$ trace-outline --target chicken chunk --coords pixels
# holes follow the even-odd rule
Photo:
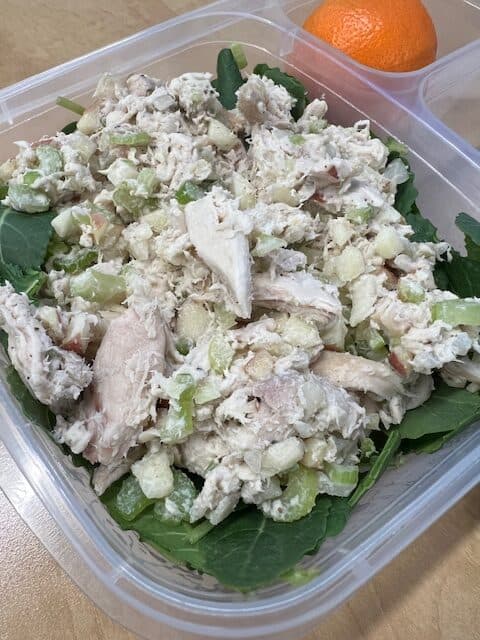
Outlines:
[[[190,515],[191,522],[195,522],[205,517],[213,524],[217,524],[226,518],[235,508],[240,498],[240,493],[243,481],[248,480],[253,480],[255,477],[250,471],[246,465],[232,463],[228,464],[220,464],[209,472],[206,477],[202,489],[194,501]]]
[[[325,327],[341,316],[341,305],[336,287],[321,282],[308,273],[304,272],[296,272],[282,275],[277,275],[272,279],[268,273],[255,274],[253,281],[253,300],[259,306],[289,312],[308,319],[317,321],[321,326]]]
[[[346,391],[311,373],[303,374],[292,371],[284,375],[274,376],[243,389],[237,389],[218,406],[215,416],[216,433],[197,433],[180,446],[180,463],[205,477],[205,484],[194,504],[191,514],[192,521],[205,517],[215,524],[225,518],[233,509],[241,496],[248,502],[258,504],[278,496],[281,491],[277,476],[291,468],[305,456],[305,440],[314,437],[323,438],[325,434],[336,433],[338,442],[348,442],[356,453],[357,440],[365,432],[366,412]],[[345,455],[339,446],[338,455]],[[335,446],[333,458],[338,452]]]
[[[340,435],[342,438],[351,440],[356,447],[355,440],[365,432],[367,419],[365,408],[359,404],[355,398],[343,388],[334,384],[326,377],[322,377],[314,373],[304,374],[304,381],[301,388],[301,403],[304,409],[304,420],[296,424],[296,431],[303,438],[309,438],[320,435],[326,436],[332,433]]]
[[[298,129],[306,133],[310,133],[314,130],[321,131],[327,124],[325,119],[328,109],[327,103],[323,100],[315,98],[306,106],[304,112],[297,122]]]
[[[413,376],[411,382],[407,385],[405,390],[406,400],[405,404],[406,410],[411,410],[420,406],[428,400],[434,388],[434,383],[431,376],[419,374]]]
[[[262,450],[276,442],[282,442],[296,435],[307,439],[318,433],[339,432],[345,439],[361,432],[365,425],[365,411],[350,394],[327,379],[311,373],[301,373],[292,371],[280,375],[275,375],[234,392],[218,406],[215,415],[221,439],[226,442],[231,452],[240,453],[256,448]],[[235,423],[242,426],[238,429],[234,428]]]
[[[256,125],[253,129],[248,153],[252,166],[250,177],[252,184],[258,189],[261,199],[267,202],[288,202],[296,205],[309,199],[316,193],[321,199],[323,208],[333,213],[341,210],[343,205],[355,205],[366,200],[383,204],[384,198],[380,190],[372,182],[372,175],[380,177],[378,171],[384,167],[389,152],[380,140],[370,138],[369,130],[363,121],[349,128],[332,125],[327,126],[317,134],[291,135],[291,131],[279,128],[272,128]],[[350,185],[348,189],[341,185],[345,182]]]
[[[278,127],[284,127],[288,126],[292,123],[291,110],[295,104],[295,100],[283,86],[276,85],[271,79],[253,74],[251,74],[246,81],[237,91],[237,108],[240,113],[250,125],[257,124],[266,124]]]
[[[229,449],[219,436],[213,433],[208,433],[196,432],[182,444],[178,445],[178,451],[181,464],[194,473],[205,476],[209,468],[216,466],[223,457],[229,453]]]
[[[460,358],[456,361],[447,363],[440,372],[445,381],[451,386],[458,387],[464,387],[469,382],[480,385],[480,356],[476,353],[472,359],[466,357]]]
[[[8,334],[8,353],[13,365],[28,388],[39,401],[57,411],[65,410],[78,398],[83,389],[91,383],[92,371],[83,358],[74,352],[55,346],[36,316],[36,310],[29,302],[26,295],[16,293],[10,283],[0,287],[0,327]]]
[[[312,365],[312,369],[316,374],[325,378],[339,387],[365,393],[370,392],[382,399],[389,399],[395,395],[402,393],[402,385],[400,377],[387,365],[380,362],[376,362],[362,357],[349,354],[330,351],[324,351]]]
[[[156,414],[156,397],[151,394],[149,386],[153,374],[163,372],[165,364],[166,335],[162,319],[158,313],[155,319],[155,334],[148,333],[145,324],[133,310],[129,309],[110,323],[97,353],[93,367],[93,382],[77,411],[69,422],[61,418],[57,419],[56,436],[59,441],[67,443],[75,453],[83,452],[84,456],[93,463],[99,462],[105,465],[122,459],[136,442],[143,427]]]
[[[413,328],[401,338],[401,346],[410,356],[410,363],[415,371],[429,375],[436,369],[440,369],[443,365],[454,362],[460,356],[466,356],[469,351],[478,345],[478,335],[476,331],[463,331],[458,328],[453,329],[441,322],[437,321],[428,327]]]
[[[142,457],[145,453],[144,447],[136,447],[123,459],[115,461],[112,463],[107,465],[99,464],[94,470],[92,476],[92,483],[94,490],[97,495],[102,495],[110,485],[127,473],[135,462]]]
[[[160,182],[172,191],[178,190],[185,181],[201,182],[210,178],[213,170],[212,161],[201,156],[199,147],[195,139],[191,136],[181,132],[157,134],[157,145],[155,153],[156,167],[156,175]]]
[[[199,256],[225,283],[233,299],[233,307],[236,314],[244,318],[250,317],[251,311],[251,282],[249,244],[245,231],[235,221],[236,216],[241,217],[241,212],[234,209],[232,202],[225,199],[218,201],[214,194],[210,194],[203,198],[188,204],[185,208],[185,218],[190,239]]]
[[[217,93],[211,85],[212,75],[208,73],[185,73],[173,79],[168,83],[168,90],[178,101],[180,108],[185,112],[187,116],[192,117],[202,112],[215,113],[222,109],[217,97]]]
[[[257,202],[254,208],[248,210],[247,213],[252,223],[254,232],[258,234],[266,234],[281,238],[288,244],[292,244],[304,242],[308,242],[316,238],[321,232],[323,228],[323,223],[319,218],[315,218],[306,211],[297,208],[281,202],[269,203]]]
[[[69,351],[73,351],[83,356],[92,342],[96,342],[100,338],[102,329],[100,320],[97,315],[78,310],[74,311],[64,311],[61,307],[43,306],[38,309],[36,315],[54,342]]]

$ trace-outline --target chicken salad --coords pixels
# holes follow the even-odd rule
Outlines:
[[[438,239],[418,240],[410,222],[396,206],[400,189],[412,181],[405,157],[374,136],[366,119],[347,127],[329,123],[324,99],[308,99],[298,80],[262,64],[244,78],[230,50],[221,51],[217,79],[210,73],[189,72],[165,82],[139,73],[122,80],[106,75],[99,82],[91,105],[84,109],[73,133],[60,132],[34,143],[20,142],[18,155],[0,166],[0,180],[5,186],[3,205],[12,220],[16,215],[45,216],[52,233],[30,301],[8,261],[0,290],[0,328],[7,334],[9,359],[31,394],[55,414],[54,439],[93,464],[92,485],[99,496],[122,481],[115,509],[128,523],[148,507],[162,523],[217,526],[243,505],[251,505],[273,522],[293,523],[311,514],[319,497],[349,498],[374,454],[376,434],[395,430],[408,412],[427,402],[439,380],[473,394],[479,390],[480,300],[437,286],[436,267],[453,259],[451,247]]]

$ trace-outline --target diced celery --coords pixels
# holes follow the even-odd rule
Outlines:
[[[322,252],[319,248],[315,247],[311,247],[306,245],[303,245],[296,248],[300,251],[306,256],[308,266],[311,265],[318,266],[321,262],[323,257]]]
[[[28,171],[24,174],[23,179],[23,184],[31,187],[35,182],[35,181],[43,177],[41,173],[37,171],[33,170],[32,171]]]
[[[56,104],[77,114],[81,116],[84,113],[85,109],[82,105],[62,96],[58,96],[56,100]]]
[[[282,334],[285,340],[293,346],[305,348],[310,348],[321,344],[322,342],[317,328],[314,324],[292,315],[286,322],[282,330]]]
[[[226,309],[226,308],[223,304],[219,304],[215,303],[214,308],[215,318],[220,327],[224,329],[229,329],[236,324],[236,317],[234,313]]]
[[[75,150],[80,157],[83,162],[88,162],[91,157],[95,152],[97,147],[94,141],[82,132],[78,130],[69,135],[68,143],[71,148]]]
[[[140,172],[137,180],[139,188],[143,195],[149,197],[153,195],[157,188],[159,182],[154,169],[152,168],[143,168]]]
[[[239,208],[243,210],[251,208],[255,206],[255,191],[251,184],[244,176],[237,172],[233,172],[231,178],[231,188],[234,196],[239,199]]]
[[[320,574],[320,569],[303,569],[297,568],[290,570],[286,573],[281,576],[282,581],[286,582],[291,585],[295,587],[300,587],[305,585],[309,583],[314,579]]]
[[[254,380],[261,380],[271,375],[274,364],[274,359],[268,351],[262,349],[254,353],[256,354],[249,360],[245,366],[246,373]]]
[[[365,224],[373,217],[374,213],[374,208],[371,206],[367,206],[349,210],[344,216],[351,222],[355,224]]]
[[[112,240],[119,237],[123,228],[120,224],[112,224],[108,219],[112,217],[109,211],[105,214],[100,211],[102,210],[92,211],[91,220],[92,234],[95,245],[101,245],[105,238]]]
[[[372,439],[368,437],[364,437],[360,444],[360,450],[362,459],[367,460],[374,454],[377,452],[376,447]]]
[[[139,460],[132,465],[131,472],[137,479],[143,492],[147,498],[154,499],[160,499],[170,494],[173,489],[174,481],[173,473],[171,467],[171,458],[168,450],[162,447],[158,449],[155,447]]]
[[[73,249],[70,253],[58,256],[53,260],[52,265],[55,270],[62,270],[70,274],[75,274],[85,270],[86,269],[97,262],[98,258],[98,253],[96,250],[88,249],[83,249],[77,250]]]
[[[345,351],[345,340],[347,332],[346,326],[343,317],[340,317],[326,329],[322,329],[321,336],[323,343],[333,349],[339,351]]]
[[[169,222],[168,215],[163,211],[158,209],[145,214],[141,217],[141,221],[146,222],[155,232],[159,233],[167,227]]]
[[[469,300],[455,299],[434,303],[431,307],[432,321],[440,320],[452,326],[461,325],[467,325],[476,326],[480,325],[480,302]]]
[[[264,257],[269,253],[273,251],[286,246],[286,241],[280,238],[275,237],[267,234],[260,233],[257,238],[256,244],[251,254],[255,257]]]
[[[100,129],[101,129],[102,125],[100,114],[98,106],[92,106],[87,109],[80,118],[76,124],[76,129],[83,133],[87,135],[91,135]]]
[[[228,369],[232,361],[235,351],[221,334],[217,334],[210,342],[208,352],[209,362],[212,369],[214,372],[221,374],[225,373]]]
[[[177,469],[173,469],[174,483],[172,492],[167,496],[157,501],[154,508],[154,515],[162,521],[179,523],[183,521],[189,522],[190,518],[190,512],[198,492],[194,484],[186,474]]]
[[[367,323],[361,323],[355,330],[354,344],[357,355],[358,355],[372,359],[379,359],[386,356],[386,346],[385,341],[381,334]]]
[[[272,201],[277,202],[284,203],[293,207],[299,206],[300,201],[299,196],[296,190],[292,188],[279,184],[273,184],[270,191]]]
[[[371,414],[366,416],[366,428],[371,431],[372,430],[378,430],[380,427],[380,419],[378,414]]]
[[[319,491],[318,487],[317,472],[304,466],[299,463],[298,467],[289,473],[287,486],[281,497],[273,502],[274,505],[278,504],[278,508],[276,508],[269,514],[275,521],[286,522],[292,522],[301,519],[310,513],[314,506]]]
[[[358,467],[353,465],[332,463],[326,462],[325,467],[326,472],[330,480],[335,484],[354,486],[358,483]]]
[[[117,186],[126,181],[132,179],[137,179],[138,175],[137,169],[133,162],[123,158],[117,158],[108,168],[105,173],[109,181],[115,186]]]
[[[295,464],[301,460],[304,454],[304,448],[303,444],[298,438],[290,437],[285,440],[271,444],[263,453],[261,459],[261,470],[263,474],[272,477],[285,472],[292,468]]]
[[[205,194],[204,190],[200,186],[195,183],[191,181],[185,181],[181,186],[176,192],[175,196],[179,204],[184,205],[188,204],[190,202],[203,198]]]
[[[123,182],[117,186],[113,192],[112,198],[114,203],[117,207],[121,207],[137,219],[147,208],[152,208],[154,202],[133,194],[130,186],[127,182]]]
[[[409,178],[409,172],[408,168],[402,159],[397,158],[388,164],[383,173],[383,177],[389,180],[396,186],[405,183]]]
[[[327,120],[321,119],[320,120],[313,122],[309,123],[308,128],[308,133],[313,134],[317,134],[319,133],[326,128],[327,124]]]
[[[124,276],[109,274],[91,268],[78,275],[72,277],[70,284],[70,294],[75,297],[81,297],[89,301],[102,304],[111,303],[120,303],[124,301],[126,296],[126,288]]]
[[[186,532],[187,539],[190,544],[195,545],[199,541],[213,529],[215,525],[214,525],[207,520],[200,521],[200,523],[190,527]]]
[[[46,260],[52,257],[57,257],[60,255],[68,253],[70,250],[70,246],[61,240],[57,233],[54,232],[51,238],[47,248],[46,256]]]
[[[402,157],[407,156],[408,152],[408,147],[401,142],[390,136],[385,140],[385,145],[390,153],[395,153]]]
[[[145,146],[149,145],[152,140],[151,136],[145,132],[134,132],[130,133],[110,133],[109,140],[112,145],[127,146]]]
[[[176,349],[181,355],[186,356],[190,351],[192,347],[192,342],[186,338],[180,338],[175,344]]]
[[[385,346],[385,340],[377,330],[371,328],[371,331],[368,343],[371,350],[376,351],[381,351]]]
[[[340,255],[337,256],[335,260],[335,269],[340,280],[344,282],[349,282],[353,280],[363,273],[365,269],[365,263],[362,252],[356,247],[347,245]]]
[[[128,475],[123,481],[115,500],[115,506],[122,518],[128,521],[132,521],[147,507],[155,501],[147,498],[144,494],[137,479],[132,475]]]
[[[70,239],[79,234],[79,225],[78,220],[74,216],[71,208],[65,208],[52,220],[51,224],[58,236],[62,239]]]
[[[13,174],[17,168],[17,164],[15,159],[10,159],[0,164],[0,183],[6,185],[11,178],[12,178]]]
[[[207,378],[198,384],[194,397],[194,400],[196,404],[200,405],[208,403],[221,397],[221,393],[217,384],[214,380]]]
[[[61,153],[54,147],[47,145],[42,145],[36,148],[36,154],[39,162],[39,166],[41,170],[46,176],[63,170],[63,158]]]
[[[82,225],[90,225],[92,222],[92,218],[90,212],[84,211],[86,210],[72,208],[72,216],[74,220],[79,227]]]
[[[329,495],[343,497],[348,497],[352,492],[353,488],[348,485],[335,485],[329,478],[326,474],[319,470],[318,475],[318,482],[319,492]]]
[[[179,337],[188,339],[194,343],[204,334],[211,322],[211,318],[209,312],[201,303],[190,300],[187,300],[182,306],[178,312],[176,330]]]
[[[392,259],[404,251],[404,239],[392,228],[386,227],[379,232],[374,242],[376,253],[386,260]]]
[[[16,184],[10,183],[8,190],[8,198],[13,209],[24,212],[31,213],[35,213],[47,211],[50,207],[50,200],[46,194],[38,191],[36,191],[29,186],[24,184]]]
[[[329,448],[328,444],[324,438],[318,438],[312,437],[304,440],[304,455],[302,459],[302,464],[310,468],[322,469],[324,464],[324,460]]]
[[[238,144],[239,140],[238,138],[229,128],[219,121],[215,119],[211,119],[208,126],[207,134],[210,142],[215,146],[222,151],[228,151]]]
[[[238,68],[240,70],[248,66],[248,62],[245,53],[241,44],[237,43],[231,43],[230,49],[232,53]]]
[[[345,484],[341,482],[335,482],[325,473],[319,470],[318,475],[318,486],[320,493],[325,493],[330,496],[338,496],[342,498],[345,498],[349,496],[355,488],[357,484]]]
[[[299,134],[292,134],[289,138],[290,142],[295,145],[299,145],[298,146],[302,145],[306,142],[306,138],[303,135]]]
[[[180,373],[175,375],[171,376],[164,382],[163,387],[164,393],[172,400],[178,401],[185,389],[187,387],[194,383],[192,376],[189,374],[184,373]]]
[[[163,442],[169,444],[174,444],[182,441],[193,432],[193,414],[194,406],[193,399],[195,391],[195,384],[191,375],[187,374],[176,374],[174,382],[179,388],[178,399],[171,399],[168,414],[165,422],[160,428],[160,437]]]
[[[343,248],[350,240],[356,231],[350,222],[344,217],[339,217],[331,220],[330,219],[328,232],[332,240],[338,247]]]
[[[418,283],[414,281],[408,280],[401,278],[398,284],[398,293],[399,297],[403,302],[414,303],[418,303],[422,302],[425,298],[425,291],[423,287]]]

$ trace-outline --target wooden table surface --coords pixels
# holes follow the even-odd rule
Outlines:
[[[325,619],[307,640],[474,640],[480,638],[480,487],[462,500],[395,560],[340,608]],[[0,86],[5,86],[185,11],[207,3],[200,0],[119,0],[110,3],[96,0],[0,0]],[[0,492],[0,639],[8,640],[134,640],[134,636],[113,622],[81,593],[20,518],[4,496]],[[166,628],[158,637],[170,639]]]

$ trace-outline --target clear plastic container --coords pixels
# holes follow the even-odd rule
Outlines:
[[[24,419],[5,385],[5,368],[0,365],[0,435],[17,468],[2,456],[0,483],[20,513],[44,539],[47,546],[82,589],[113,618],[148,640],[165,636],[164,624],[171,626],[170,638],[293,638],[303,635],[323,616],[378,571],[474,485],[480,477],[480,432],[472,427],[433,456],[411,456],[406,465],[385,474],[379,483],[364,497],[341,535],[324,543],[317,555],[305,559],[303,565],[319,569],[319,577],[299,589],[280,583],[247,596],[224,589],[215,580],[169,563],[152,549],[139,543],[135,534],[120,531],[91,490],[85,470],[74,468],[44,433]],[[190,70],[213,70],[219,48],[234,41],[242,42],[251,66],[260,61],[277,64],[303,78],[313,96],[324,94],[330,106],[330,119],[343,125],[368,116],[377,134],[397,136],[409,145],[419,188],[421,209],[439,228],[443,237],[458,245],[460,241],[453,224],[455,213],[463,210],[480,219],[480,157],[470,142],[447,127],[449,105],[457,96],[452,87],[457,80],[453,69],[470,68],[474,74],[479,43],[464,44],[476,37],[480,13],[473,2],[429,0],[428,4],[436,20],[441,39],[440,52],[452,52],[420,72],[396,75],[370,71],[303,32],[299,25],[314,2],[236,1],[226,0],[164,23],[105,48],[0,91],[0,152],[4,159],[13,153],[12,141],[23,138],[32,139],[66,124],[65,112],[54,106],[57,94],[86,100],[104,70],[120,74],[141,70],[165,78]],[[34,496],[38,496],[69,543],[65,547],[40,531]],[[448,4],[456,4],[456,17],[460,21],[463,9],[470,30],[460,33],[446,10]],[[468,112],[474,126],[479,115]]]

